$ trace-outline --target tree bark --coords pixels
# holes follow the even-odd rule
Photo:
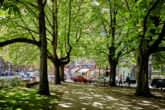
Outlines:
[[[100,66],[99,69],[99,76],[101,76],[100,70]]]
[[[39,47],[40,47],[40,42],[38,41],[33,40],[25,38],[15,38],[13,39],[7,40],[3,42],[0,42],[0,47],[1,47],[11,44],[18,42],[26,43],[31,44],[33,44]]]
[[[64,67],[65,67],[62,63],[60,66],[60,75],[61,81],[64,81]]]
[[[45,19],[44,4],[43,5],[42,0],[38,0],[39,14],[39,33],[41,42],[40,57],[40,78],[39,89],[38,93],[42,95],[50,95],[48,82],[47,69],[47,47],[46,34]]]
[[[148,67],[149,55],[148,53],[142,54],[139,50],[137,57],[137,71],[136,76],[137,74],[136,78],[137,76],[137,86],[135,94],[137,96],[141,96],[148,97],[152,96],[152,95],[149,88],[148,81]]]
[[[55,72],[54,70],[55,74],[55,80],[54,81],[55,85],[61,84],[60,73],[59,69],[60,65],[58,64],[54,64],[55,68]]]
[[[116,86],[116,81],[115,76],[116,78],[116,72],[117,62],[112,60],[110,62],[109,60],[110,66],[110,81],[109,85],[112,86]]]

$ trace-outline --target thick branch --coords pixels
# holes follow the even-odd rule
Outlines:
[[[31,44],[33,44],[39,47],[40,47],[40,42],[29,39],[25,38],[16,38],[14,39],[9,40],[2,42],[0,42],[0,47],[1,47],[11,44],[19,42]]]
[[[68,39],[69,51],[67,53],[67,57],[68,55],[69,54],[70,54],[72,47],[70,43],[70,37],[71,23],[71,10],[72,12],[71,6],[72,0],[70,0],[69,3],[69,19],[68,23],[69,21],[68,31],[67,38],[68,36],[67,41]]]
[[[68,64],[70,61],[70,57],[65,61],[60,62],[64,65]]]
[[[47,50],[47,56],[50,61],[51,59],[51,62],[54,62],[54,59],[52,54]]]
[[[119,59],[121,57],[122,53],[122,51],[120,51],[117,55],[117,59]]]
[[[143,38],[147,30],[146,23],[147,25],[147,20],[149,15],[159,2],[161,0],[157,0],[154,4],[149,10],[144,19],[143,26]]]
[[[151,53],[155,51],[156,49],[157,51],[157,48],[163,39],[163,38],[165,35],[165,22],[164,24],[160,34],[159,35],[158,39],[156,40],[152,46],[151,45],[149,50]]]
[[[105,24],[104,23],[104,22],[102,24],[107,37],[108,39],[109,37]]]
[[[44,4],[44,8],[47,2],[47,0],[45,0],[43,6]]]
[[[165,47],[159,47],[152,52],[153,53],[160,52],[161,51],[165,51]]]
[[[59,59],[61,62],[66,60],[70,58],[70,56],[71,48],[70,51],[68,51],[66,56]]]

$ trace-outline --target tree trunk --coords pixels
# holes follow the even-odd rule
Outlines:
[[[137,71],[136,76],[137,74],[136,78],[137,76],[137,86],[135,94],[137,96],[143,96],[148,97],[152,96],[148,85],[148,68],[149,54],[141,54],[139,51],[137,58]]]
[[[55,82],[54,80],[55,85],[61,84],[60,73],[59,69],[60,65],[58,64],[54,64],[55,68],[55,72],[54,70],[55,74]]]
[[[109,76],[109,71],[108,73],[109,70],[107,66],[106,69],[106,77]]]
[[[61,81],[64,81],[64,67],[65,67],[62,63],[60,66],[60,75]]]
[[[47,69],[47,48],[46,33],[45,20],[45,16],[44,7],[42,1],[38,0],[39,12],[40,10],[39,15],[39,33],[41,42],[40,57],[40,78],[39,89],[38,93],[42,95],[50,95],[48,82]]]
[[[99,67],[99,76],[101,76],[100,69]]]
[[[115,61],[109,61],[110,65],[110,84],[108,85],[112,86],[116,86],[116,82],[115,78],[116,76],[116,72],[117,62]]]

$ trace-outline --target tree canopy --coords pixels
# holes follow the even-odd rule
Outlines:
[[[86,58],[93,59],[98,66],[109,66],[111,71],[110,78],[110,86],[116,86],[115,80],[116,74],[116,68],[122,59],[135,60],[136,57],[137,74],[137,86],[136,95],[141,96],[151,96],[148,85],[148,62],[151,55],[153,62],[157,67],[162,67],[164,59],[163,55],[165,50],[165,15],[164,17],[165,9],[165,1],[163,0],[122,0],[77,0],[79,1],[71,0],[27,0],[3,0],[0,4],[1,9],[0,22],[0,47],[6,46],[4,49],[4,53],[10,56],[7,58],[12,58],[12,63],[19,64],[38,64],[40,55],[40,67],[41,75],[47,77],[47,59],[49,59],[53,64],[55,68],[55,84],[60,84],[59,66],[63,67],[75,58]],[[44,87],[48,86],[48,81],[42,77],[43,84],[47,83]],[[22,42],[26,44],[17,43]]]

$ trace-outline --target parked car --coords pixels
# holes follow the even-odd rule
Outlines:
[[[101,77],[99,77],[96,79],[96,83],[103,84],[109,84],[109,77],[100,76]]]
[[[96,76],[88,76],[89,80],[90,79],[92,83],[96,83],[96,78],[97,80]]]
[[[1,72],[0,75],[3,76],[8,76],[10,74],[7,72]]]
[[[71,76],[70,79],[73,80],[73,78],[80,76],[82,75],[79,74],[75,74]]]
[[[165,87],[165,79],[157,78],[158,79],[153,79],[151,85],[153,88],[156,88],[163,87],[161,88]]]
[[[81,82],[88,83],[86,82],[91,83],[92,82],[90,78],[88,78],[85,76],[79,75],[81,76],[78,75],[74,77],[72,77],[72,80],[75,82]]]

